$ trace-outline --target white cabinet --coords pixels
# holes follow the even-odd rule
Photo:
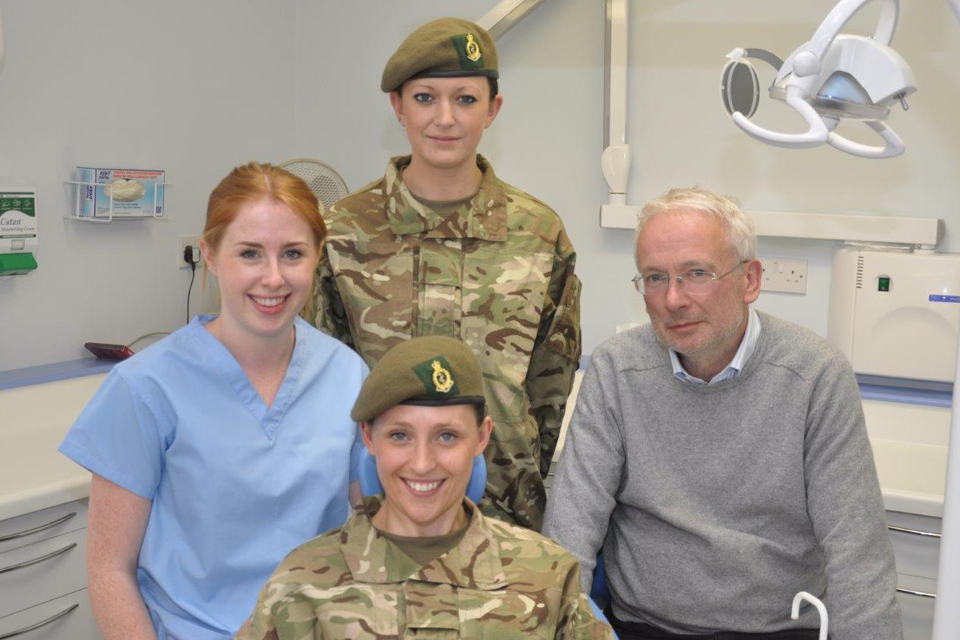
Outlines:
[[[0,640],[7,638],[22,640],[101,640],[90,610],[86,588],[86,534],[87,500],[81,500],[9,519],[0,522]]]
[[[932,635],[933,617],[937,580],[941,524],[941,518],[891,511],[887,511],[887,517],[890,537],[893,548],[898,576],[898,599],[903,614],[904,640],[930,640]]]

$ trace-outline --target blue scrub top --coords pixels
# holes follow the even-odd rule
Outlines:
[[[344,523],[349,512],[348,483],[356,479],[362,440],[349,413],[368,369],[352,350],[297,318],[295,350],[272,407],[266,406],[231,353],[204,326],[213,316],[198,316],[187,326],[115,367],[76,421],[59,450],[94,473],[153,502],[139,557],[138,582],[160,640],[221,640],[232,636],[252,611],[260,588],[289,551],[307,540]]]

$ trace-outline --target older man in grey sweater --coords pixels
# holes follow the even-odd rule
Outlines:
[[[810,331],[749,308],[759,295],[761,272],[752,223],[735,202],[704,189],[673,190],[644,208],[637,233],[637,288],[643,295],[651,324],[619,334],[592,353],[547,508],[544,531],[580,558],[582,584],[589,590],[598,552],[602,550],[612,599],[612,622],[621,640],[703,637],[793,640],[817,638],[818,614],[809,606],[795,623],[788,618],[793,595],[803,589],[825,600],[833,640],[899,640],[902,636],[900,611],[895,598],[896,573],[857,384],[850,366],[839,352]]]

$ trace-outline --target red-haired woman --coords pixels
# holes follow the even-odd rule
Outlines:
[[[318,332],[298,317],[312,290],[313,276],[326,231],[316,198],[300,179],[274,166],[253,163],[235,169],[211,192],[201,250],[206,266],[219,282],[222,309],[218,316],[200,316],[161,342],[117,365],[72,428],[59,450],[93,472],[88,533],[89,591],[94,613],[106,639],[212,640],[231,637],[254,605],[259,588],[290,549],[324,531],[342,524],[349,513],[348,490],[357,496],[356,467],[361,445],[349,412],[367,370],[359,357],[341,343]]]

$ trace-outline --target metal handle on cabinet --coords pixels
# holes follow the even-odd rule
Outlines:
[[[915,535],[924,537],[928,537],[940,539],[941,538],[941,534],[916,530],[912,529],[906,528],[890,525],[887,525],[888,530],[893,531]]]
[[[71,544],[43,556],[5,567],[0,568],[0,574],[3,574],[35,565],[65,553],[71,550],[77,546],[77,543],[71,543]]]
[[[60,518],[43,525],[27,530],[3,536],[0,536],[0,543],[19,538],[28,536],[50,529],[70,520],[77,515],[77,512],[72,512]]]
[[[898,592],[922,597],[936,599],[936,594],[897,587],[896,590]],[[1,636],[0,640],[2,640]]]
[[[45,620],[12,632],[0,635],[0,640],[5,640],[26,634],[49,624],[67,615],[79,607],[79,604],[74,604]]]

